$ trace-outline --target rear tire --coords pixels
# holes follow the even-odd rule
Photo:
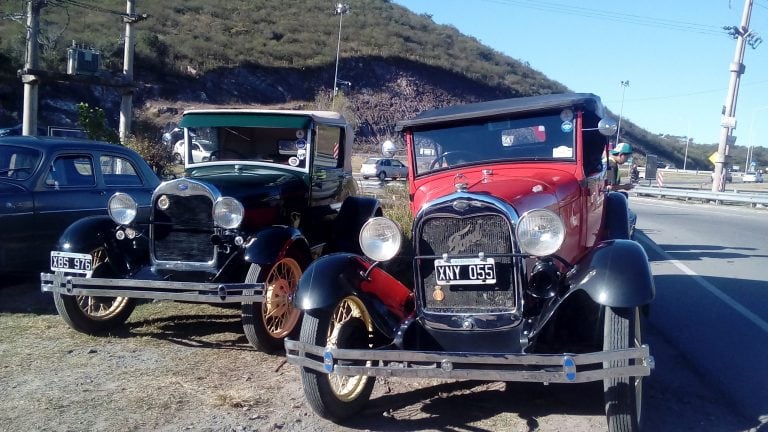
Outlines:
[[[379,181],[384,182],[386,180],[387,176],[386,172],[382,171],[378,174]]]
[[[621,378],[612,378],[604,380],[604,392],[605,408],[609,432],[635,432],[641,430],[642,408],[642,377],[623,377]],[[639,308],[617,308],[605,307],[604,337],[604,350],[614,350],[638,347],[642,344],[640,315]],[[626,366],[629,360],[619,360],[615,361],[605,362],[604,367],[611,367]]]
[[[305,314],[300,337],[300,341],[314,345],[338,348],[353,348],[362,349],[369,348],[373,330],[372,318],[361,300],[354,296],[348,296],[340,301],[332,310],[327,309],[310,311]],[[306,399],[314,411],[322,417],[335,422],[341,421],[360,412],[370,398],[376,379],[368,376],[343,376],[326,373],[307,368],[301,368],[301,377]]]
[[[82,333],[94,335],[106,332],[124,324],[135,308],[137,300],[125,297],[72,296],[54,292],[53,295],[55,307],[62,318],[71,328]],[[109,265],[105,247],[99,247],[91,252],[93,269],[91,277],[100,277],[113,278],[117,277]]]
[[[284,339],[289,336],[295,337],[300,327],[301,311],[293,306],[292,298],[295,293],[303,270],[299,258],[289,254],[267,268],[252,263],[246,277],[246,283],[265,283],[264,301],[259,303],[242,303],[242,320],[245,335],[247,339],[256,349],[268,353],[274,353],[284,349]]]

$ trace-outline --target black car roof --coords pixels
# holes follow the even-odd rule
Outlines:
[[[0,137],[0,145],[4,144],[24,146],[43,150],[54,151],[72,149],[81,149],[103,151],[124,151],[133,152],[133,150],[118,144],[114,144],[105,142],[73,138],[51,137],[21,136],[9,136],[7,137]]]
[[[590,93],[564,93],[497,100],[470,104],[452,106],[426,111],[409,120],[399,121],[396,126],[396,130],[400,131],[405,128],[415,126],[456,121],[514,113],[521,113],[572,107],[579,107],[592,112],[599,118],[606,116],[600,97]]]

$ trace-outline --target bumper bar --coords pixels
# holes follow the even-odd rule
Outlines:
[[[41,291],[46,292],[55,292],[66,295],[87,296],[120,297],[166,300],[206,303],[241,303],[262,302],[264,298],[265,283],[209,283],[122,279],[76,277],[57,272],[53,274],[47,273],[41,273]]]
[[[336,349],[317,346],[293,340],[285,339],[286,357],[289,363],[323,372],[349,376],[359,375],[393,377],[461,379],[495,381],[519,381],[553,383],[581,383],[621,377],[648,376],[654,367],[654,358],[650,355],[648,345],[623,350],[605,351],[580,354],[523,354],[489,353],[432,352],[392,350]],[[603,362],[628,359],[628,366],[614,367],[604,367]]]

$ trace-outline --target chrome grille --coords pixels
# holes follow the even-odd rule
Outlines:
[[[166,194],[165,196],[169,199],[169,207],[165,210],[158,209],[156,200],[153,204],[153,231],[152,236],[155,259],[159,261],[202,262],[210,262],[214,259],[215,249],[210,237],[214,234],[214,227],[212,217],[212,209],[213,203],[210,197],[203,195],[182,196]]]
[[[421,256],[428,255],[456,254],[501,253],[512,253],[512,241],[509,224],[506,218],[499,214],[481,214],[472,216],[452,217],[443,215],[426,219],[421,226],[417,254]],[[439,287],[445,295],[441,301],[436,300],[434,294],[435,289],[434,259],[420,259],[419,264],[419,273],[421,280],[423,307],[430,312],[461,313],[486,313],[511,311],[516,308],[516,294],[513,262],[511,257],[495,257],[497,280],[496,284],[480,285],[452,285]]]

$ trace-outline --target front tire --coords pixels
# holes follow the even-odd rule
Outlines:
[[[136,304],[135,299],[123,297],[72,296],[54,292],[53,295],[55,307],[62,318],[71,328],[82,333],[94,335],[106,332],[124,324],[135,308]],[[101,277],[112,278],[117,277],[109,265],[105,247],[100,247],[91,252],[93,269],[91,277]]]
[[[325,309],[306,312],[301,330],[300,341],[310,344],[335,348],[349,348],[362,349],[369,348],[373,330],[373,326],[371,316],[360,299],[354,296],[348,296],[340,301],[332,310]],[[308,368],[302,368],[301,377],[306,399],[314,411],[323,418],[336,422],[346,419],[360,412],[370,398],[376,378],[365,376],[345,376],[324,373]]]
[[[387,176],[386,172],[382,171],[378,174],[379,181],[384,182],[386,180]]]
[[[642,414],[642,377],[623,377],[621,378],[612,378],[604,380],[604,392],[605,408],[609,432],[632,432],[640,430]],[[638,347],[642,344],[641,329],[641,324],[639,308],[617,308],[605,307],[604,339],[604,350],[614,350]],[[604,367],[613,367],[626,366],[629,360],[617,360],[604,363]]]
[[[244,332],[247,339],[256,349],[268,353],[275,353],[284,348],[284,339],[298,330],[301,317],[301,311],[292,305],[292,298],[295,293],[303,270],[298,259],[289,254],[270,266],[264,267],[258,264],[251,264],[250,268],[246,277],[246,283],[265,283],[264,301],[260,303],[242,303],[242,317]]]

